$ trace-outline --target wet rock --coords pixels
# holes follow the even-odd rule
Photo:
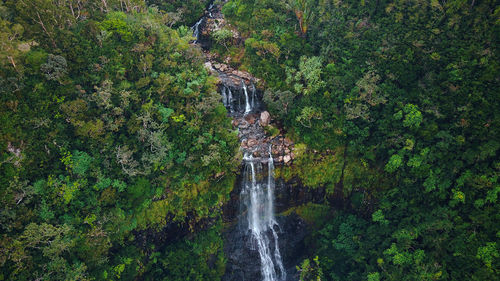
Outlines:
[[[254,114],[250,114],[245,116],[245,120],[251,125],[255,124],[256,120],[256,118]]]
[[[248,148],[247,140],[242,140],[240,145],[241,147],[246,149],[247,148]]]
[[[260,117],[260,122],[261,126],[263,126],[265,127],[269,125],[271,117],[270,116],[269,112],[266,111],[262,111],[264,112],[261,112]]]
[[[252,147],[257,145],[258,143],[259,142],[255,139],[249,139],[247,142],[248,147]]]
[[[252,75],[251,75],[247,72],[242,71],[238,70],[234,70],[230,73],[234,75],[242,78],[249,81],[254,80]]]
[[[238,127],[239,123],[240,124],[239,120],[235,119],[232,120],[232,124],[234,127]]]
[[[289,155],[285,155],[283,158],[284,163],[287,164],[292,160],[292,157]]]
[[[238,123],[240,124],[238,125],[240,129],[245,129],[249,127],[249,124],[246,122],[240,122],[242,123]]]
[[[212,64],[209,60],[207,63],[206,61],[204,65],[207,70],[213,70]]]
[[[284,149],[285,149],[284,145],[282,145],[280,144],[278,148],[280,152],[280,153],[284,153]]]

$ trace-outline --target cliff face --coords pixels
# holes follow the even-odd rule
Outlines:
[[[238,223],[229,228],[224,235],[224,250],[227,261],[226,264],[226,273],[222,280],[228,281],[233,280],[262,280],[260,264],[259,263],[259,252],[251,247],[252,243],[250,236],[240,229]],[[295,267],[303,258],[305,251],[305,245],[304,240],[308,233],[307,227],[304,221],[296,214],[286,216],[281,216],[277,217],[277,221],[280,226],[278,233],[279,246],[283,261],[283,265],[287,273],[285,280],[298,280],[297,272]]]

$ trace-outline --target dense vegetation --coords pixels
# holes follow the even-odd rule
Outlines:
[[[272,115],[295,142],[295,164],[276,170],[279,177],[299,180],[310,188],[326,188],[326,204],[307,204],[293,210],[313,225],[306,259],[299,267],[304,280],[500,280],[500,209],[498,204],[500,165],[500,6],[494,0],[407,1],[229,0],[222,11],[243,40],[232,40],[228,29],[214,33],[214,50],[223,58],[230,56],[230,64],[262,78],[267,89],[263,97]],[[111,0],[1,0],[0,9],[0,280],[218,280],[224,273],[220,211],[234,185],[239,160],[237,136],[216,91],[216,78],[205,71],[203,53],[189,41],[193,39],[189,27],[199,18],[209,1]],[[164,236],[171,241],[147,241],[150,236]]]
[[[246,39],[242,47],[235,45],[228,49],[234,64],[266,79],[268,90],[264,97],[272,114],[280,120],[291,137],[299,143],[296,147],[297,159],[292,168],[284,168],[280,174],[286,179],[297,177],[312,188],[325,187],[332,207],[337,212],[314,235],[310,257],[303,265],[302,277],[313,280],[320,276],[326,280],[499,280],[500,210],[498,206],[499,183],[500,115],[499,66],[500,8],[497,1],[327,1],[319,0],[253,1],[231,0],[223,8],[225,15]]]
[[[215,77],[209,75],[203,67],[203,58],[200,49],[189,44],[192,39],[190,30],[183,26],[177,29],[170,28],[171,17],[157,9],[146,7],[143,1],[26,1],[4,1],[0,7],[1,42],[2,46],[0,76],[0,148],[0,199],[1,205],[0,280],[131,280],[138,276],[153,280],[157,276],[171,280],[200,280],[215,279],[224,272],[221,240],[218,236],[219,207],[228,197],[234,183],[238,142],[216,92]],[[195,228],[202,219],[209,228],[192,239],[184,241],[174,234],[170,237],[181,239],[166,249],[152,243],[140,243],[139,238],[169,225],[183,224],[183,228]],[[158,273],[161,263],[168,272]]]

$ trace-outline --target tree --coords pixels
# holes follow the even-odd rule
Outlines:
[[[326,83],[321,79],[322,69],[322,59],[319,57],[313,57],[309,58],[304,56],[301,56],[299,64],[299,69],[289,68],[287,70],[287,83],[292,86],[296,93],[305,95],[309,95],[316,94]]]
[[[301,36],[305,37],[308,30],[310,24],[313,19],[314,4],[314,0],[286,0],[286,4],[287,8],[293,11],[299,23],[300,31]]]
[[[219,44],[223,46],[228,50],[228,45],[230,42],[233,36],[233,34],[231,30],[224,28],[220,29],[215,31],[216,32],[211,33],[211,35],[216,42],[218,44]]]

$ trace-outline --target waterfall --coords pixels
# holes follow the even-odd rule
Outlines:
[[[246,84],[245,83],[242,78],[242,80],[241,81],[245,96],[245,114],[249,113],[252,109],[251,105],[250,105],[248,93]]]
[[[260,275],[262,281],[286,281],[286,272],[284,268],[278,241],[278,234],[279,226],[275,218],[274,209],[274,190],[275,186],[274,171],[274,165],[270,146],[267,154],[267,143],[262,141],[262,136],[266,134],[259,122],[250,123],[246,120],[247,114],[253,111],[259,113],[259,103],[256,86],[250,81],[249,90],[243,78],[233,74],[229,77],[225,71],[212,67],[218,71],[222,82],[220,90],[222,102],[235,121],[240,139],[252,139],[252,146],[243,149],[244,156],[243,161],[244,168],[241,182],[240,205],[241,211],[239,221],[238,236],[245,244],[238,244],[239,249],[244,248],[246,253],[252,258],[251,263],[255,265],[260,262]],[[201,19],[192,27],[193,35],[196,39],[193,43],[197,43],[200,39],[200,30],[209,18],[214,20],[217,29],[217,20],[220,16],[220,7],[212,3]],[[257,267],[251,266],[252,274],[258,274]],[[254,260],[254,252],[258,253],[259,258]],[[256,275],[252,275],[251,280],[257,280]],[[241,89],[238,84],[239,79],[241,83]],[[265,159],[268,153],[269,158]]]
[[[267,202],[269,202],[268,207],[268,211],[270,219],[270,228],[272,232],[275,243],[274,242],[275,247],[274,254],[277,265],[281,274],[281,280],[285,280],[286,276],[286,272],[284,269],[281,256],[279,249],[278,236],[275,230],[275,226],[280,227],[275,220],[274,213],[274,190],[275,186],[274,177],[274,161],[271,152],[271,145],[269,148],[268,173],[267,198]]]
[[[245,166],[244,170],[241,195],[241,200],[244,207],[243,214],[246,214],[247,231],[251,237],[251,245],[252,249],[257,250],[259,254],[261,265],[261,273],[264,281],[268,281],[285,280],[286,276],[282,261],[281,255],[279,250],[278,237],[276,230],[278,226],[274,216],[274,178],[273,174],[274,168],[272,157],[270,153],[268,162],[267,177],[262,177],[263,171],[262,163],[258,159],[254,159],[252,155],[248,153],[244,157],[244,162]]]
[[[207,10],[208,10],[209,14],[209,17],[212,18],[213,18],[212,10],[214,6],[214,3],[211,3]]]
[[[252,102],[252,108],[255,108],[256,91],[256,88],[254,84],[252,83],[251,83],[252,99],[251,98]]]
[[[222,101],[224,106],[227,107],[228,107],[228,104],[226,90],[227,90],[225,86],[222,86],[221,95],[222,93]]]
[[[203,22],[204,18],[203,16],[198,22],[197,21],[193,27],[191,27],[191,28],[193,32],[193,37],[195,37],[194,43],[197,43],[199,39],[199,27],[202,22]]]
[[[233,98],[232,93],[230,88],[229,87],[227,88],[228,92],[228,101],[230,109],[231,114],[232,113],[234,112],[233,103]]]

